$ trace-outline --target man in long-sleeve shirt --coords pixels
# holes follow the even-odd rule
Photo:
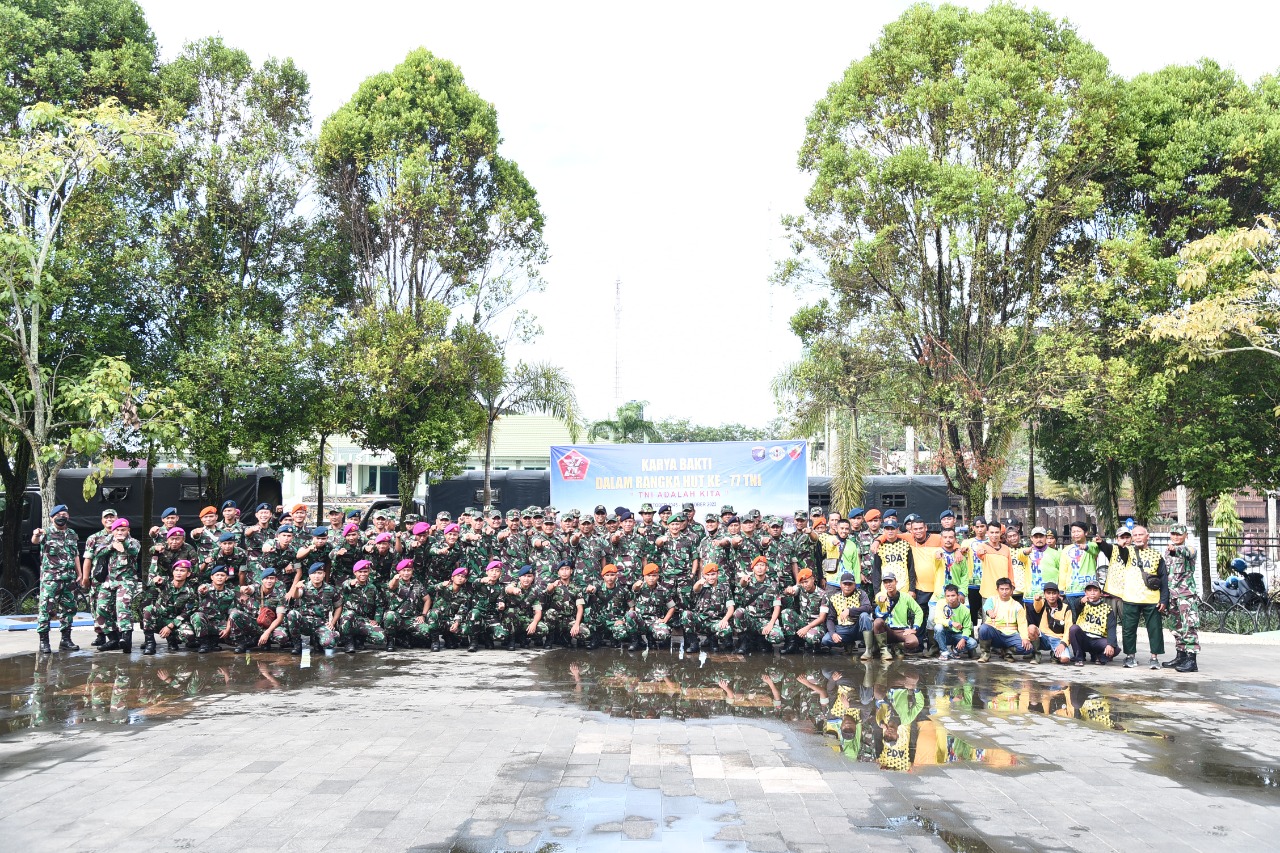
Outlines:
[[[1083,666],[1086,654],[1091,655],[1097,664],[1107,664],[1119,650],[1116,635],[1116,617],[1111,604],[1102,597],[1100,585],[1095,581],[1088,581],[1085,586],[1085,595],[1074,615],[1074,622],[1067,634],[1072,647],[1075,666]]]
[[[840,575],[840,590],[830,596],[826,632],[822,640],[823,645],[829,648],[851,648],[859,633],[867,642],[867,651],[863,659],[869,659],[872,605],[865,591],[858,586],[857,578],[853,572],[845,572]]]

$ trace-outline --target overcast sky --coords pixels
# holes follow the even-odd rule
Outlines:
[[[588,418],[606,418],[615,406],[614,282],[622,281],[620,400],[648,400],[650,417],[687,417],[705,425],[736,421],[762,426],[777,413],[766,381],[800,352],[787,324],[799,297],[768,283],[773,265],[789,251],[779,218],[801,210],[807,182],[794,166],[808,112],[850,62],[865,54],[883,26],[911,4],[902,2],[786,3],[763,8],[737,3],[522,3],[346,2],[141,0],[167,60],[188,40],[215,34],[254,57],[291,56],[310,77],[315,125],[348,100],[364,78],[393,67],[419,45],[459,65],[471,87],[497,107],[504,155],[517,162],[539,193],[552,259],[545,269],[546,292],[529,301],[546,333],[524,357],[551,361],[568,369]],[[1249,81],[1278,69],[1276,4],[1255,2],[1188,3],[1077,0],[1037,4],[1071,21],[1126,76],[1208,56],[1233,67]],[[693,367],[692,380],[675,380],[669,368]]]

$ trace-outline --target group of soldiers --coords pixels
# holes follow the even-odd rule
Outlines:
[[[1112,543],[1089,535],[1084,523],[1072,524],[1066,545],[1039,526],[1024,541],[1020,528],[974,518],[966,529],[949,509],[937,521],[937,533],[916,513],[855,509],[844,515],[803,508],[786,518],[724,506],[697,521],[695,505],[580,510],[467,508],[455,519],[441,511],[433,522],[377,512],[363,528],[359,511],[329,510],[326,524],[312,526],[305,504],[284,511],[260,503],[249,520],[231,500],[202,510],[198,527],[187,532],[173,506],[140,540],[112,509],[103,511],[103,527],[80,546],[65,506],[53,507],[50,528],[32,532],[43,553],[38,634],[46,653],[52,617],[62,622],[61,649],[75,650],[70,633],[77,589],[91,589],[99,650],[131,652],[135,619],[144,631],[143,654],[156,654],[158,638],[176,651],[185,645],[209,653],[225,641],[238,652],[279,647],[300,655],[306,642],[353,652],[362,647],[488,648],[562,644],[637,649],[668,643],[678,629],[686,651],[862,651],[862,660],[922,653],[947,659],[997,653],[1038,661],[1041,651],[1062,664],[1107,663],[1123,649],[1125,666],[1136,666],[1136,628],[1146,625],[1154,669],[1163,650],[1162,618],[1171,617],[1179,654],[1162,666],[1197,671],[1195,555],[1182,526],[1173,526],[1167,548],[1151,548],[1145,527],[1121,527]]]

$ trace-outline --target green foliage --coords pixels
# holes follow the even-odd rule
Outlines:
[[[661,442],[717,442],[740,441],[761,441],[786,437],[783,423],[775,422],[763,428],[750,427],[739,423],[729,423],[713,426],[694,424],[689,418],[664,418],[653,423]]]
[[[647,401],[632,401],[619,406],[614,418],[593,422],[588,432],[588,440],[592,442],[603,439],[616,443],[660,442],[663,438],[653,422],[644,418],[644,408],[648,405]]]
[[[1227,491],[1219,495],[1212,514],[1212,525],[1222,531],[1221,537],[1238,541],[1243,534],[1243,523],[1238,514],[1234,496]],[[1230,578],[1231,572],[1229,566],[1230,562],[1236,555],[1233,548],[1218,548],[1217,553],[1217,572],[1220,579]]]

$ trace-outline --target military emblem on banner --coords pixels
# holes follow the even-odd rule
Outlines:
[[[558,464],[563,481],[578,481],[585,480],[590,463],[588,459],[577,450],[571,450],[558,460]]]
[[[751,451],[751,456],[753,460],[758,462],[764,460],[768,450],[762,446],[754,446]]]

